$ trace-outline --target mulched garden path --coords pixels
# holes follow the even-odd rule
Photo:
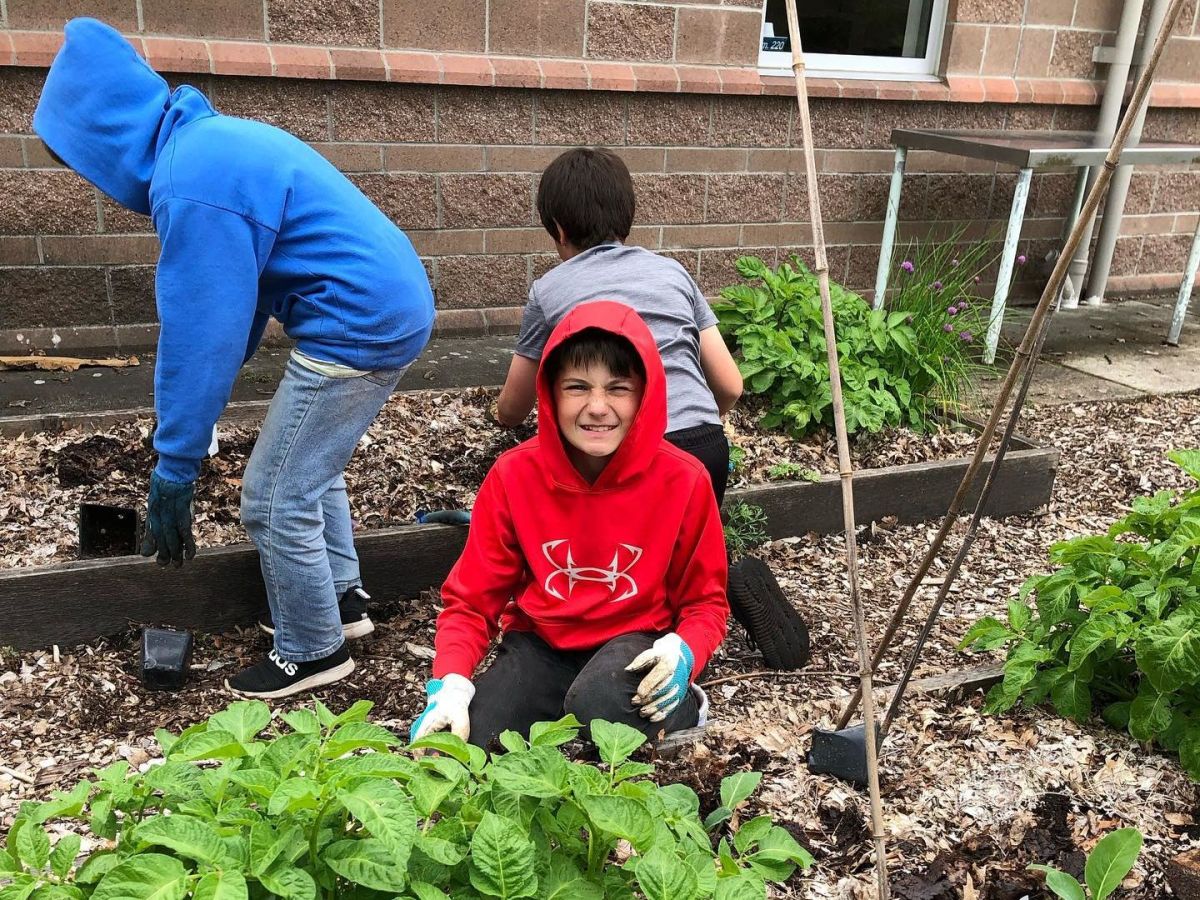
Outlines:
[[[1101,835],[1118,826],[1137,826],[1147,838],[1141,859],[1118,897],[1150,900],[1164,896],[1163,867],[1173,855],[1200,844],[1200,787],[1189,782],[1173,757],[1146,751],[1128,736],[1099,725],[1079,726],[1044,710],[1020,710],[1000,718],[981,715],[979,695],[959,703],[914,696],[892,731],[881,763],[893,896],[906,900],[970,897],[1011,900],[1042,891],[1024,867],[1043,861],[1080,874],[1084,855]],[[750,812],[769,811],[813,851],[818,863],[776,897],[871,897],[871,865],[866,797],[833,779],[809,775],[803,761],[812,727],[827,727],[853,682],[844,676],[855,671],[841,537],[802,536],[772,543],[760,550],[812,627],[814,659],[803,673],[761,673],[761,660],[736,624],[706,679],[748,676],[710,686],[715,724],[697,749],[660,765],[660,778],[691,782],[710,808],[721,775],[753,767],[766,773]],[[190,686],[175,695],[146,692],[136,678],[136,634],[88,646],[6,656],[0,668],[0,822],[8,823],[21,799],[44,798],[120,755],[144,767],[156,753],[150,735],[157,726],[177,730],[225,704],[220,680],[267,649],[265,637],[246,632],[200,639]],[[1052,503],[1035,515],[987,521],[946,606],[917,676],[934,674],[983,662],[954,649],[964,630],[981,615],[1002,615],[1006,601],[1026,577],[1045,568],[1046,549],[1053,541],[1104,529],[1137,495],[1185,485],[1186,477],[1164,458],[1168,449],[1200,446],[1200,394],[1029,410],[1022,430],[1062,454]],[[362,697],[375,700],[375,719],[402,732],[422,705],[437,598],[398,601],[381,585],[367,585],[380,599],[377,634],[354,648],[359,668],[351,678],[319,695],[336,709]],[[860,561],[869,625],[878,635],[936,525],[877,526],[864,532]],[[418,415],[370,438],[390,448],[401,443],[389,430],[418,435],[441,454],[447,469],[483,450],[436,440],[432,420]],[[953,536],[916,603],[900,644],[908,646],[956,546]],[[881,686],[895,682],[900,665],[894,655],[878,673]],[[475,406],[465,401],[450,417],[466,418]],[[4,505],[18,496],[4,484]]]

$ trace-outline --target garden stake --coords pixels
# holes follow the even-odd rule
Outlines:
[[[837,442],[845,532],[849,594],[853,611],[860,666],[859,677],[864,699],[864,716],[871,734],[875,731],[872,676],[863,612],[858,586],[856,531],[854,518],[853,473],[848,444],[829,282],[828,266],[820,206],[813,139],[798,19],[795,0],[785,0],[805,158],[807,188],[815,257],[829,367],[832,405]],[[884,831],[875,743],[867,742],[866,765],[871,809],[878,899],[886,900],[888,893]]]
[[[975,453],[954,496],[938,531],[908,586],[877,650],[873,664],[878,665],[889,646],[916,593],[957,518],[963,502],[974,481],[1019,374],[1028,366],[1030,378],[1036,358],[1032,347],[1038,346],[1053,304],[1064,281],[1070,261],[1081,240],[1084,225],[1095,212],[1116,168],[1138,111],[1145,101],[1158,63],[1184,0],[1172,0],[1149,56],[1136,82],[1132,95],[1097,178],[1085,200],[1080,215],[1068,236],[1031,318],[1013,361],[1000,387],[991,413],[981,432]],[[844,729],[864,695],[861,687],[847,703],[837,727]],[[1023,391],[1014,404],[1011,421],[1015,422],[1025,395]],[[1006,429],[1001,449],[1005,449],[1012,429]],[[943,582],[942,597],[952,581],[949,575]]]

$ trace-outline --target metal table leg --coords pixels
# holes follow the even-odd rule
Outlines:
[[[891,260],[898,220],[898,214],[903,176],[906,162],[907,148],[903,146],[897,146],[895,154],[877,272],[873,302],[873,307],[877,309],[882,308],[890,275]]]
[[[1076,184],[1071,207],[1064,222],[1062,234],[1062,240],[1064,245],[1080,214],[1090,177],[1091,167],[1081,166],[1078,171]],[[1079,304],[1079,297],[1074,284],[1069,277],[1064,280],[1057,302],[1060,309],[1076,309]]]
[[[1179,292],[1167,341],[1172,346],[1178,346],[1181,333],[1200,262],[1200,224],[1199,222],[1194,236]]]
[[[1020,170],[1015,190],[1001,258],[998,276],[987,331],[984,356],[984,362],[989,364],[994,361],[998,345],[1006,301],[1012,276],[1018,243],[1033,170],[1029,167]]]

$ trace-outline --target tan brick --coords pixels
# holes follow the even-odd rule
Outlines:
[[[111,325],[111,318],[104,269],[88,267],[40,267],[7,268],[0,279],[0,328],[64,326],[69,325]]]
[[[1191,235],[1150,235],[1145,237],[1138,267],[1138,274],[1167,273],[1182,273],[1189,250],[1191,241]]]
[[[743,149],[725,149],[681,148],[666,150],[666,171],[671,172],[734,172],[745,171],[747,167],[747,151]]]
[[[528,293],[528,264],[525,256],[453,256],[440,258],[438,266],[438,279],[435,296],[438,308],[455,309],[502,307],[524,304]]]
[[[980,71],[986,40],[987,26],[957,23],[952,26],[950,37],[950,48],[946,72],[956,74],[975,74]]]
[[[483,311],[478,309],[438,309],[435,324],[435,335],[440,337],[454,335],[477,335],[486,333],[486,322]]]
[[[484,148],[476,146],[461,146],[440,144],[422,145],[393,144],[383,147],[383,166],[385,171],[438,172],[471,172],[484,170]]]
[[[1080,28],[1088,28],[1109,31],[1116,31],[1118,27],[1123,4],[1120,0],[1077,0],[1075,8],[1073,24]]]
[[[1175,230],[1176,215],[1170,214],[1142,215],[1131,215],[1126,213],[1122,215],[1120,231],[1122,235],[1142,234],[1147,235],[1161,235]]]
[[[537,102],[535,140],[538,144],[563,145],[612,145],[624,143],[625,132],[624,113],[624,98],[618,94],[580,91],[547,91],[538,95]]]
[[[749,174],[745,175],[713,175],[709,177],[708,195],[706,206],[706,222],[779,222],[782,212],[784,176],[775,174]]]
[[[800,149],[752,149],[748,151],[747,167],[750,171],[781,172],[796,172],[801,171],[805,168],[804,152]],[[818,166],[823,158],[822,154],[826,154],[831,151],[818,151]]]
[[[482,52],[485,48],[485,27],[486,5],[475,0],[446,0],[433,4],[426,0],[382,0],[383,45],[390,48],[418,49],[455,52]]]
[[[894,165],[894,153],[887,150],[826,150],[818,157],[817,168],[819,172],[851,174],[858,173],[876,174],[883,173],[891,173]],[[921,170],[913,154],[909,154],[906,170],[910,172]],[[802,168],[802,163],[797,169]]]
[[[560,147],[549,147],[532,146],[528,147],[485,147],[486,155],[485,166],[487,170],[497,172],[531,172],[540,174],[551,162],[565,151]]]
[[[708,144],[712,102],[708,96],[651,94],[639,93],[630,96],[628,106],[628,143],[632,145],[663,145],[667,146]]]
[[[109,269],[114,325],[149,323],[157,322],[157,311],[155,299],[155,268],[151,266],[128,266]]]
[[[138,28],[136,0],[103,0],[93,3],[82,4],[75,0],[7,0],[7,26],[14,29],[61,30],[67,20],[85,14],[99,19],[124,32],[136,32]]]
[[[382,172],[383,148],[378,144],[342,143],[319,143],[312,146],[342,172]]]
[[[55,236],[47,235],[42,238],[43,261],[49,265],[113,265],[156,262],[159,254],[159,242],[155,235],[87,235]]]
[[[13,135],[0,136],[0,168],[24,168],[24,156],[22,148],[23,139],[19,136]]]
[[[32,168],[50,168],[59,169],[64,167],[51,156],[48,148],[40,138],[34,137],[19,138],[15,137],[13,139],[24,145],[25,166]],[[16,165],[21,166],[20,161]]]
[[[547,57],[578,58],[583,56],[584,29],[586,0],[490,0],[489,21],[489,51],[493,53]]]
[[[265,36],[265,23],[262,4],[240,0],[190,0],[184,3],[173,0],[142,0],[144,32],[153,34],[186,35],[190,37],[219,37],[263,40]]]
[[[735,261],[742,256],[756,256],[772,267],[776,264],[777,252],[776,247],[753,247],[724,249],[701,250],[697,278],[697,282],[706,296],[715,297],[723,288],[743,282],[735,269]]]
[[[545,229],[539,226],[527,228],[492,229],[484,232],[484,252],[491,254],[512,254],[545,252],[553,247],[553,243]]]
[[[1076,0],[1029,0],[1025,23],[1033,25],[1070,25],[1073,19]]]
[[[1043,78],[1048,74],[1054,39],[1054,30],[1026,27],[1022,32],[1021,41],[1016,68],[1016,76],[1024,78]]]
[[[740,65],[747,66],[757,64],[761,29],[761,13],[755,10],[727,9],[712,9],[681,7],[678,14],[678,33],[676,39],[675,56],[679,61],[701,63],[709,65]]]
[[[1102,43],[1103,34],[1101,32],[1058,29],[1055,34],[1055,40],[1050,62],[1049,73],[1052,77],[1065,78],[1090,78],[1094,75],[1095,65],[1092,60],[1092,52],[1094,47]]]
[[[819,182],[823,218],[828,221],[869,222],[878,222],[883,220],[886,207],[890,178],[883,175],[819,175]]]
[[[959,0],[956,19],[963,22],[1006,25],[1016,25],[1022,22],[1024,11],[1024,0]]]
[[[1006,115],[1006,128],[1013,130],[1047,130],[1052,128],[1054,109],[1047,107],[1029,105],[1027,106],[1013,106],[1008,109]]]
[[[480,230],[462,230],[437,229],[429,231],[411,230],[405,232],[420,256],[443,256],[480,254],[484,252],[484,232]]]
[[[673,249],[738,246],[742,227],[735,224],[712,224],[710,225],[696,225],[662,226],[661,247]]]
[[[400,228],[426,229],[437,227],[436,177],[429,175],[389,174],[354,174],[350,179]]]
[[[631,172],[663,172],[665,168],[665,150],[656,148],[640,148],[618,147],[612,149],[624,161]]]
[[[742,227],[739,244],[749,246],[793,246],[812,244],[812,226],[806,222],[787,222],[785,223],[747,224]]]
[[[440,175],[441,204],[444,227],[455,228],[524,226],[533,224],[532,195],[532,179],[526,175],[473,174],[469,175]]]
[[[661,245],[662,227],[657,225],[640,225],[632,228],[624,243],[628,245],[642,247],[649,250],[657,250]],[[695,226],[701,229],[705,226]]]
[[[1170,40],[1161,59],[1159,70],[1155,73],[1157,77],[1165,81],[1173,81],[1195,83],[1200,80],[1200,38],[1188,39],[1177,37]]]
[[[1159,174],[1157,188],[1152,209],[1156,212],[1172,213],[1193,212],[1200,209],[1200,171],[1180,172],[1165,171]]]
[[[45,73],[40,71],[10,67],[0,67],[0,132],[7,133],[33,134],[32,117],[38,101],[45,78]]]
[[[93,188],[78,175],[65,171],[25,170],[0,170],[0,234],[63,234],[94,233],[97,228],[96,200]]]
[[[488,334],[514,334],[518,333],[522,320],[524,310],[524,306],[509,306],[505,307],[483,309],[483,313]]]
[[[1016,68],[1019,45],[1021,41],[1021,27],[991,26],[988,31],[987,44],[982,67],[983,75],[997,75],[1010,76],[1014,74]]]
[[[107,234],[149,233],[154,231],[150,217],[133,211],[100,194],[101,218],[101,232]]]
[[[859,102],[822,98],[815,98],[810,101],[810,110],[814,142],[818,148],[860,148],[867,146],[864,116],[865,105]],[[798,123],[792,134],[791,142],[793,146],[800,146],[802,142],[801,130]]]
[[[380,43],[379,0],[341,0],[337,3],[315,3],[310,0],[266,0],[268,39],[273,42],[299,43],[303,44],[377,47]]]
[[[673,53],[676,11],[673,7],[642,5],[614,2],[589,2],[587,13],[587,35],[586,54],[588,58],[651,61],[671,60]]]
[[[433,88],[408,85],[383,85],[347,82],[338,82],[330,87],[330,106],[334,141],[414,142],[432,142],[435,138],[435,104]]]
[[[633,176],[637,204],[636,221],[640,224],[698,223],[703,221],[705,178],[700,175],[657,175],[641,174]]]
[[[698,271],[699,259],[699,252],[696,250],[681,249],[677,250],[664,250],[659,254],[678,262],[693,279],[694,279]]]
[[[250,77],[222,77],[213,80],[213,102],[221,112],[235,116],[263,121],[281,128],[307,141],[325,141],[330,139],[328,96],[331,86],[321,82]],[[344,85],[335,85],[332,89],[340,89]]]
[[[722,97],[715,98],[713,109],[713,122],[711,143],[716,146],[783,147],[788,146],[790,116],[796,100],[782,97]],[[799,131],[798,121],[795,129]]]
[[[41,263],[36,238],[32,236],[7,236],[0,238],[0,266],[20,266],[37,265]]]
[[[442,89],[438,99],[438,141],[446,143],[475,144],[531,144],[533,139],[533,97],[529,91],[448,87]]]

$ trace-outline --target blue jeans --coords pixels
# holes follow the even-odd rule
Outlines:
[[[353,543],[352,522],[343,472],[360,440],[396,386],[405,368],[381,370],[350,378],[326,377],[289,360],[256,442],[242,482],[241,519],[257,549],[275,628],[275,650],[282,659],[298,662],[320,659],[337,650],[344,640],[337,601],[347,589],[361,584],[358,559]]]

